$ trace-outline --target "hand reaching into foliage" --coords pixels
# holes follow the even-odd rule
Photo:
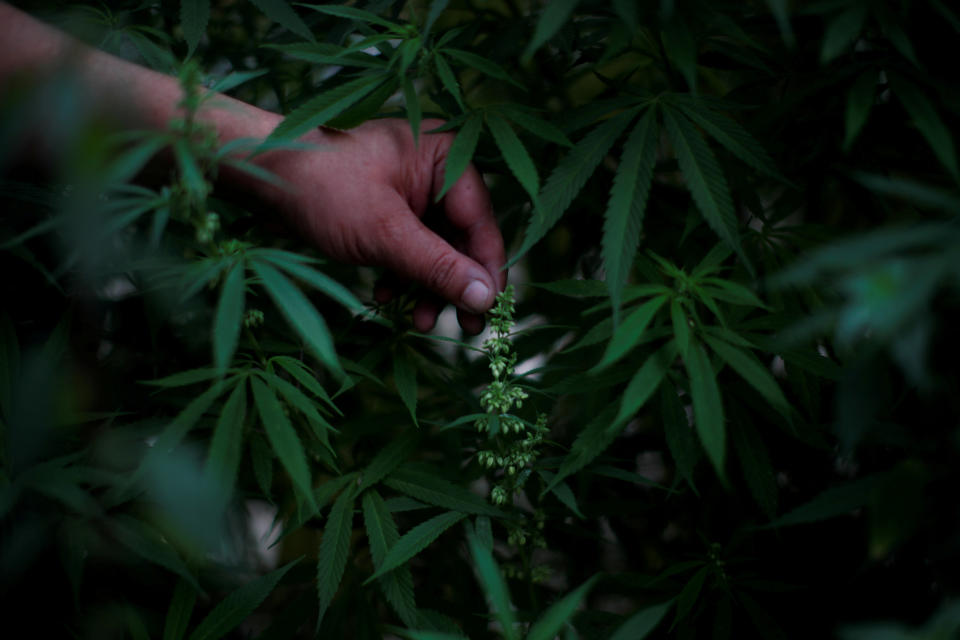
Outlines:
[[[482,329],[481,314],[492,306],[496,292],[504,287],[504,248],[480,173],[470,166],[441,201],[447,226],[453,229],[448,241],[429,229],[421,220],[439,191],[452,134],[422,134],[417,145],[405,120],[371,121],[350,131],[316,130],[304,136],[304,141],[323,145],[321,150],[275,151],[258,156],[256,162],[277,175],[287,184],[286,190],[230,171],[223,171],[220,185],[278,210],[331,257],[348,262],[385,267],[401,278],[420,283],[432,292],[414,307],[414,324],[418,330],[430,330],[446,301],[457,306],[462,327],[472,334]],[[182,94],[177,80],[88,48],[6,4],[0,3],[0,81],[6,82],[16,74],[47,69],[68,59],[88,92],[95,97],[95,106],[126,126],[162,129],[178,112]],[[283,117],[219,94],[205,103],[199,118],[213,127],[222,145],[237,138],[266,138]],[[380,287],[376,297],[384,302],[392,293]],[[437,127],[439,121],[426,121],[423,130]]]

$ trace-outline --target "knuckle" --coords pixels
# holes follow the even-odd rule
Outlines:
[[[426,284],[437,291],[448,292],[455,281],[458,270],[458,260],[453,251],[448,250],[440,252],[433,257],[429,265]]]

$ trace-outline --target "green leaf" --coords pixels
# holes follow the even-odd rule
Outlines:
[[[415,144],[418,144],[422,118],[422,113],[418,94],[412,80],[406,77],[402,80],[402,87],[405,105],[408,121],[410,125]]]
[[[792,47],[795,43],[795,39],[789,19],[789,0],[765,0],[777,23],[780,30],[782,39],[788,47]]]
[[[685,363],[690,380],[690,392],[692,397],[695,423],[699,438],[708,456],[720,477],[724,478],[725,446],[725,435],[724,416],[720,393],[707,352],[700,343],[694,342],[690,347]]]
[[[570,620],[589,590],[593,587],[599,576],[595,575],[557,602],[552,605],[530,629],[525,640],[553,640],[564,625]]]
[[[745,260],[737,228],[737,219],[728,187],[720,166],[712,152],[696,129],[683,117],[675,114],[673,110],[664,108],[663,110],[664,121],[675,150],[684,178],[698,208],[708,224],[741,258]]]
[[[395,523],[383,500],[374,488],[363,493],[362,505],[366,530],[375,567],[380,568],[390,548],[394,546],[400,537]],[[417,613],[413,587],[412,575],[408,567],[400,567],[381,577],[379,583],[384,595],[406,626],[414,626],[417,621]]]
[[[476,572],[492,612],[500,623],[504,637],[508,640],[514,640],[518,638],[515,618],[508,588],[501,572],[492,554],[492,546],[485,545],[477,534],[470,532],[468,536],[468,544]]]
[[[249,441],[249,448],[253,473],[258,486],[261,490],[265,499],[272,500],[271,495],[271,489],[273,481],[273,453],[265,439],[258,433],[254,433]]]
[[[438,77],[442,84],[447,91],[456,101],[462,110],[466,111],[457,77],[444,57],[439,52],[433,57]]]
[[[427,473],[407,467],[399,467],[385,480],[385,484],[394,490],[430,504],[465,513],[503,517],[503,512],[489,504],[486,500],[466,489],[452,483],[440,477],[439,471]]]
[[[200,586],[174,548],[158,533],[144,523],[131,517],[123,515],[112,515],[109,521],[111,532],[118,542],[148,562],[162,567],[178,575],[196,590],[200,591]]]
[[[572,491],[567,484],[561,481],[556,483],[551,484],[555,474],[545,470],[538,470],[537,472],[547,484],[551,486],[551,492],[571,511],[580,519],[586,519],[577,504],[576,498]]]
[[[313,41],[314,37],[310,29],[285,0],[250,0],[261,12],[273,21],[281,25],[290,31],[308,40]]]
[[[553,0],[544,4],[543,10],[535,28],[534,33],[521,58],[530,58],[539,48],[553,37],[568,20],[580,0]]]
[[[418,439],[415,435],[407,435],[403,437],[393,439],[390,443],[380,449],[375,456],[363,471],[358,491],[362,491],[378,483],[400,466],[415,450]]]
[[[659,295],[641,305],[632,311],[616,329],[600,362],[591,371],[598,371],[617,361],[635,346],[639,341],[656,314],[668,299],[666,295]]]
[[[235,485],[242,452],[243,430],[246,414],[246,382],[242,380],[234,389],[224,405],[214,431],[208,454],[207,467],[223,493],[223,502],[228,501]]]
[[[226,635],[247,618],[273,591],[278,583],[283,577],[299,560],[299,558],[277,569],[246,584],[233,592],[217,605],[198,626],[190,636],[190,640],[216,640]]]
[[[284,413],[280,403],[273,390],[256,377],[251,377],[250,381],[256,406],[268,439],[273,450],[301,495],[309,502],[314,509],[311,475],[300,439]]]
[[[628,277],[636,253],[657,156],[658,130],[656,123],[656,110],[651,107],[639,121],[629,135],[612,185],[604,219],[602,248],[606,272],[606,280],[613,308],[615,325],[619,322],[621,294]]]
[[[245,282],[243,261],[237,261],[227,274],[221,292],[213,323],[213,352],[215,368],[222,372],[230,365],[236,348],[241,327],[243,322]]]
[[[205,34],[210,15],[210,0],[181,0],[180,7],[180,16],[184,37],[188,45],[188,57],[192,55],[203,35]]]
[[[673,11],[671,16],[661,24],[661,33],[663,45],[670,64],[681,72],[691,92],[696,93],[697,87],[697,64],[698,44],[681,12]]]
[[[410,415],[415,426],[419,428],[416,412],[417,402],[417,382],[416,369],[410,353],[407,349],[398,349],[393,358],[393,367],[394,381],[399,395]]]
[[[316,357],[341,379],[345,375],[335,353],[332,337],[323,318],[300,290],[278,271],[261,261],[256,261],[251,264],[254,271],[261,280],[264,287],[279,309]]]
[[[650,356],[646,360],[631,380],[623,394],[619,410],[614,423],[624,423],[632,417],[646,402],[653,394],[659,386],[677,354],[677,349],[675,341],[669,341]]]
[[[215,383],[209,389],[192,400],[161,433],[148,455],[161,455],[172,452],[194,425],[213,403],[226,389],[233,380],[233,378]]]
[[[446,193],[459,179],[469,164],[475,151],[482,127],[482,116],[476,112],[469,117],[458,132],[447,153],[444,172],[444,181],[443,186],[434,201],[439,202]]]
[[[853,6],[834,17],[830,22],[825,32],[822,44],[820,57],[821,63],[826,63],[838,56],[851,46],[862,30],[866,14],[867,3],[857,2]]]
[[[214,368],[199,368],[185,371],[162,378],[154,380],[143,381],[142,383],[148,385],[171,388],[175,387],[186,386],[213,379],[219,376],[220,372]]]
[[[528,283],[529,286],[540,288],[557,294],[572,297],[604,297],[608,295],[608,290],[606,282],[600,280],[580,279],[565,279],[550,282],[538,283]]]
[[[298,382],[309,391],[322,400],[338,414],[342,414],[324,388],[321,386],[312,370],[299,360],[288,356],[275,356],[270,359],[270,363],[274,363],[280,366],[285,370]]]
[[[449,511],[432,518],[414,527],[400,538],[397,543],[388,552],[382,564],[373,575],[363,583],[368,584],[400,566],[405,564],[412,558],[433,542],[446,530],[464,518],[465,514],[454,511]]]
[[[181,578],[176,584],[166,616],[163,634],[163,640],[180,640],[185,637],[186,631],[196,602],[197,590],[185,580]]]
[[[695,98],[681,95],[673,100],[690,120],[701,127],[708,134],[740,160],[764,174],[780,180],[786,180],[776,168],[775,163],[761,144],[745,129],[736,121],[707,107],[703,102]]]
[[[241,72],[233,72],[215,82],[210,88],[210,92],[226,92],[243,84],[266,74],[268,70],[260,70]]]
[[[559,220],[596,169],[616,140],[641,108],[637,107],[621,113],[600,124],[589,133],[567,153],[550,175],[540,196],[541,208],[538,215],[534,215],[527,229],[522,246],[507,265],[512,265],[545,235]]]
[[[701,592],[707,576],[710,570],[710,566],[702,566],[691,578],[686,584],[677,597],[677,607],[675,623],[687,619],[695,604]]]
[[[475,70],[494,78],[508,82],[525,91],[526,87],[521,84],[510,75],[496,63],[484,57],[471,52],[453,48],[443,48],[443,54],[460,62],[467,67]]]
[[[678,351],[682,357],[686,358],[689,350],[690,340],[690,328],[686,314],[679,299],[675,297],[671,299],[671,303],[670,307],[672,328]]]
[[[618,627],[608,640],[643,640],[656,628],[673,604],[672,600],[661,604],[647,607],[634,614]]]
[[[541,499],[557,484],[570,475],[578,471],[593,460],[604,451],[622,430],[625,425],[611,422],[614,415],[615,405],[609,405],[592,420],[579,432],[570,449],[570,453],[565,457],[556,474],[547,486],[540,494]]]
[[[382,74],[369,74],[358,77],[334,88],[326,89],[287,115],[284,119],[268,136],[268,140],[297,138],[308,131],[325,124],[361,100],[388,79]]]
[[[181,179],[186,190],[193,198],[200,199],[205,198],[209,190],[209,186],[205,179],[192,149],[185,139],[177,139],[173,145],[173,149]]]
[[[687,418],[687,414],[682,406],[676,389],[670,384],[662,385],[661,398],[661,414],[665,438],[672,457],[681,476],[686,480],[690,487],[695,489],[694,478],[695,467],[700,458],[701,452]]]
[[[742,469],[748,488],[756,501],[768,518],[773,518],[777,509],[778,488],[775,473],[767,451],[755,427],[747,420],[737,420],[733,426],[732,432],[734,447]]]
[[[432,0],[430,4],[430,8],[422,29],[423,38],[426,38],[429,34],[435,21],[441,16],[448,5],[449,0]]]
[[[512,122],[538,137],[571,148],[573,144],[564,132],[548,121],[541,118],[514,104],[505,104],[498,108],[499,112]]]
[[[382,18],[369,11],[347,6],[337,5],[317,5],[299,4],[301,6],[330,15],[378,25],[399,33],[403,33],[403,27],[395,23]]]
[[[348,558],[353,519],[355,493],[348,487],[338,497],[331,510],[323,535],[318,553],[317,583],[319,607],[317,626],[319,628],[327,610],[334,599],[345,570]]]
[[[892,72],[889,76],[890,87],[911,116],[915,124],[927,141],[937,158],[950,173],[954,180],[960,181],[960,174],[951,130],[944,124],[933,105],[917,86],[900,75]]]
[[[707,277],[700,280],[702,291],[706,292],[713,298],[737,305],[759,307],[764,309],[769,308],[750,289],[739,283],[719,278]]]
[[[290,275],[303,281],[336,301],[352,312],[357,314],[364,313],[366,309],[363,304],[352,292],[343,285],[327,275],[300,262],[297,255],[289,252],[270,252],[254,250],[250,255],[255,256],[261,256],[275,266],[285,271]]]
[[[322,426],[326,431],[334,431],[334,429],[320,413],[312,400],[293,384],[272,373],[267,372],[259,373],[261,378],[272,388],[281,395],[290,407],[298,410],[310,420]]]
[[[396,75],[390,74],[384,82],[349,108],[327,121],[326,126],[338,129],[350,129],[358,126],[364,122],[375,117],[381,110],[385,102],[394,95],[400,86],[400,78]]]
[[[537,208],[539,188],[539,177],[536,167],[523,144],[508,123],[502,118],[494,114],[487,114],[487,124],[497,146],[500,150],[505,162],[513,174],[531,197],[535,208]]]
[[[845,136],[843,146],[844,151],[849,151],[863,126],[866,122],[874,102],[877,80],[877,75],[875,71],[867,71],[859,76],[851,88],[847,97],[845,115]]]
[[[709,347],[725,362],[756,390],[768,403],[789,421],[791,413],[791,408],[782,391],[767,367],[762,364],[758,358],[748,351],[743,350],[733,345],[705,334],[704,339]]]
[[[327,43],[311,43],[299,42],[288,44],[275,44],[269,43],[261,46],[279,51],[293,58],[321,65],[355,67],[384,70],[388,63],[379,57],[366,54],[345,54],[343,48]]]
[[[765,529],[817,522],[847,514],[868,504],[887,478],[883,473],[863,477],[847,484],[827,489],[808,502],[799,506],[760,528]]]

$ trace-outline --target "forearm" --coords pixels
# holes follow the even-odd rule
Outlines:
[[[125,128],[163,129],[172,118],[178,117],[182,91],[177,78],[153,71],[84,45],[71,37],[7,4],[0,2],[0,95],[5,92],[5,87],[19,75],[29,79],[44,78],[64,69],[78,77],[81,91],[94,113]],[[264,137],[269,133],[280,117],[222,94],[206,101],[197,117],[215,128],[221,143],[240,137]]]

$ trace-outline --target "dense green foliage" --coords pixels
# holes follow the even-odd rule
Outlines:
[[[960,537],[960,381],[955,324],[960,317],[960,179],[953,133],[960,118],[960,79],[950,46],[960,33],[960,15],[940,0],[721,1],[377,1],[325,6],[272,1],[158,0],[26,7],[92,44],[182,78],[187,116],[161,133],[120,133],[87,116],[70,75],[5,91],[0,124],[2,183],[0,374],[3,467],[0,479],[0,591],[7,624],[78,637],[443,638],[949,638],[960,629]],[[218,143],[194,118],[202,84],[288,115],[267,141],[247,141],[249,150],[283,147],[317,125],[347,128],[372,117],[443,118],[457,134],[446,167],[447,188],[471,160],[485,172],[510,252],[516,304],[502,298],[485,340],[415,333],[409,322],[410,297],[374,305],[371,270],[335,264],[213,187],[223,167],[274,180]],[[42,176],[11,154],[22,131],[39,123],[58,161]],[[175,161],[163,184],[132,180],[161,148]],[[250,525],[254,511],[274,518],[273,552]]]

